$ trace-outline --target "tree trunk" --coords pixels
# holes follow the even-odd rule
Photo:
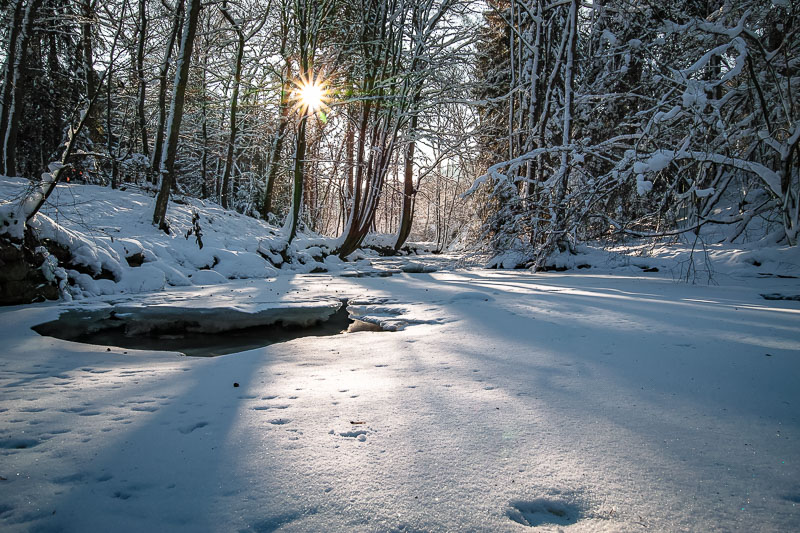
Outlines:
[[[181,22],[183,15],[183,0],[178,0],[172,28],[165,52],[165,57],[160,67],[159,74],[158,111],[158,121],[151,162],[153,181],[155,181],[155,176],[161,175],[162,167],[164,136],[164,130],[167,116],[166,105],[166,96],[168,85],[168,77],[169,65],[173,49],[181,26]]]
[[[306,123],[310,109],[300,108],[302,115],[298,128],[296,144],[293,178],[293,189],[291,210],[287,221],[288,225],[288,237],[287,244],[291,244],[296,235],[300,212],[302,208],[304,179],[306,143]],[[312,43],[315,36],[308,34],[311,26],[311,16],[306,0],[297,3],[298,38],[300,49],[299,74],[300,79],[307,82],[311,80],[310,61],[313,54]]]
[[[80,8],[81,16],[81,38],[80,43],[82,67],[85,82],[86,98],[90,100],[94,99],[98,91],[98,86],[94,66],[94,50],[93,27],[95,23],[95,4],[93,0],[81,0]],[[86,126],[88,137],[92,142],[98,142],[102,140],[99,111],[96,107],[86,119]]]
[[[417,125],[417,116],[415,113],[411,119],[410,128],[411,138],[406,149],[404,165],[404,186],[402,200],[401,219],[399,227],[397,239],[394,246],[395,252],[399,251],[407,239],[410,233],[413,220],[414,201],[416,192],[413,185],[413,167],[415,148],[415,142],[414,137]]]
[[[6,58],[3,66],[2,83],[0,90],[0,173],[7,175],[14,175],[15,169],[9,173],[6,158],[7,130],[10,117],[15,113],[13,90],[16,85],[13,79],[18,76],[17,69],[18,64],[16,60],[19,34],[23,27],[23,18],[25,11],[25,4],[23,0],[16,0],[8,37]]]
[[[344,237],[343,241],[337,252],[341,258],[344,258],[357,248],[364,236],[356,237],[353,225],[358,225],[362,192],[362,184],[365,172],[365,167],[364,154],[367,141],[367,131],[372,104],[372,100],[367,100],[363,105],[361,120],[359,127],[359,138],[356,151],[355,174],[352,186],[351,205],[347,221],[343,229]]]
[[[86,95],[89,100],[93,98],[96,92],[96,86],[94,77],[93,58],[92,24],[90,22],[94,17],[94,10],[91,0],[83,0],[81,3],[81,15],[83,19],[81,26],[81,44],[83,65],[86,87]]]
[[[307,116],[303,115],[298,128],[295,157],[292,202],[289,222],[288,243],[291,243],[296,236],[299,216],[302,204],[304,177],[304,169],[306,145],[306,126]]]
[[[106,100],[106,122],[105,126],[106,130],[106,147],[112,166],[111,185],[112,189],[117,189],[119,185],[118,180],[118,163],[116,154],[114,152],[114,140],[112,118],[112,97],[113,75],[113,66],[107,67]]]
[[[243,58],[245,43],[245,38],[241,28],[227,11],[224,6],[220,8],[223,15],[233,27],[237,34],[237,40],[238,44],[234,72],[234,76],[231,100],[230,105],[230,129],[225,168],[222,180],[221,201],[222,208],[229,209],[229,198],[230,180],[234,162],[235,147],[237,131],[237,113],[239,89],[241,81],[242,62]]]
[[[166,232],[170,231],[166,219],[166,213],[170,190],[175,179],[174,167],[184,106],[186,85],[188,81],[191,56],[202,0],[190,0],[188,16],[183,33],[179,57],[175,75],[172,100],[166,134],[167,136],[162,149],[163,153],[163,164],[161,168],[161,186],[156,201],[153,217],[153,224]]]
[[[262,214],[265,220],[267,219],[269,214],[272,210],[272,199],[274,187],[280,163],[282,150],[287,128],[290,108],[289,103],[291,68],[288,58],[286,61],[286,75],[282,82],[280,105],[277,129],[274,137],[272,143],[269,160],[269,168],[266,183],[266,188],[263,201]]]
[[[137,120],[142,146],[142,154],[149,159],[150,153],[147,136],[145,107],[146,85],[144,67],[144,59],[147,27],[146,4],[146,0],[139,0],[139,37],[137,45],[136,68],[138,81],[137,102]]]
[[[24,97],[24,86],[25,62],[32,24],[41,0],[30,0],[26,5],[22,0],[18,0],[14,10],[14,23],[9,34],[9,49],[3,74],[2,107],[0,114],[0,171],[7,176],[12,176],[16,174],[16,147],[21,107]]]
[[[201,163],[201,196],[203,200],[209,198],[208,182],[208,130],[207,126],[208,116],[205,89],[207,81],[207,73],[208,53],[203,53],[203,65],[202,76],[203,86],[202,109],[202,117],[201,132],[202,140]]]
[[[355,133],[352,122],[348,120],[347,123],[346,139],[347,165],[346,190],[347,196],[346,200],[350,200],[353,196],[354,186],[354,137]],[[347,212],[347,208],[345,206],[345,212]]]
[[[572,141],[572,128],[574,69],[577,39],[577,18],[578,0],[571,0],[568,22],[569,27],[564,30],[569,32],[566,53],[564,76],[564,111],[562,131],[562,146],[568,146]],[[560,234],[563,230],[565,209],[564,202],[570,174],[569,157],[568,151],[564,150],[561,155],[559,178],[556,188],[554,203],[554,216],[552,226],[553,231]],[[551,237],[550,244],[556,243]],[[556,241],[560,235],[556,235]]]

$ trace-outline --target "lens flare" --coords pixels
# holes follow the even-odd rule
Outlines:
[[[303,106],[307,108],[311,111],[317,111],[322,107],[324,94],[323,93],[323,89],[318,85],[307,85],[300,88],[299,96]]]
[[[309,76],[309,79],[301,79],[295,82],[296,89],[294,94],[295,104],[295,108],[301,113],[315,113],[322,112],[327,109],[328,93],[324,82]]]

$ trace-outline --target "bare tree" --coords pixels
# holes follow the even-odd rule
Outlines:
[[[225,0],[219,9],[236,34],[236,52],[234,66],[233,86],[230,102],[229,124],[230,128],[229,138],[225,163],[225,168],[222,180],[221,205],[225,208],[229,207],[228,195],[230,186],[229,182],[234,165],[234,157],[236,149],[237,121],[237,112],[242,71],[242,64],[247,41],[260,31],[266,20],[266,16],[261,16],[252,29],[246,35],[243,29],[243,20],[236,20],[231,13]],[[268,4],[265,10],[270,10]]]
[[[167,119],[167,106],[168,75],[173,51],[183,23],[184,0],[177,0],[173,10],[173,21],[164,53],[164,58],[159,67],[158,101],[157,105],[158,119],[155,131],[155,136],[151,161],[151,167],[154,172],[153,177],[161,175],[161,165],[163,157],[164,130]]]
[[[13,25],[9,34],[7,53],[3,71],[0,107],[0,164],[0,171],[7,176],[15,176],[17,164],[16,157],[17,134],[19,126],[21,105],[25,96],[23,78],[25,74],[25,64],[32,27],[37,10],[41,4],[41,0],[17,0],[13,5]]]
[[[164,142],[162,160],[160,167],[161,186],[156,200],[152,223],[165,232],[169,232],[169,226],[166,220],[166,213],[170,191],[175,178],[175,172],[174,168],[185,99],[185,94],[193,46],[202,0],[190,0],[189,9],[183,30],[180,52],[176,69],[171,106],[166,129],[166,138]]]

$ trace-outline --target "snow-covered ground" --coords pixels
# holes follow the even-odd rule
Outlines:
[[[280,229],[196,199],[169,205],[170,236],[150,224],[153,198],[136,192],[70,184],[60,186],[31,227],[69,249],[73,261],[59,275],[68,281],[62,302],[0,308],[0,523],[2,531],[486,531],[564,530],[587,531],[795,531],[800,529],[800,257],[797,247],[686,242],[665,246],[628,244],[612,250],[588,247],[552,258],[552,267],[570,269],[560,274],[478,269],[480,258],[424,255],[380,259],[367,253],[348,263],[324,254],[334,240],[304,235],[288,253],[293,263],[276,266],[267,261],[281,237]],[[29,329],[71,310],[89,310],[97,320],[131,320],[131,333],[181,320],[200,330],[224,330],[231,325],[266,324],[281,316],[295,324],[332,315],[344,302],[355,323],[347,333],[297,339],[215,358],[85,344],[41,336]],[[19,197],[26,181],[1,178],[0,199]],[[204,247],[197,242],[192,218],[199,220]]]
[[[233,281],[218,285],[177,287],[154,294],[112,296],[0,309],[0,529],[7,531],[526,531],[531,525],[545,531],[797,531],[800,523],[800,301],[763,299],[760,294],[800,295],[798,279],[725,277],[713,285],[676,284],[669,272],[643,273],[634,265],[630,271],[547,273],[467,269],[376,277],[303,274]],[[79,344],[36,335],[29,327],[54,319],[63,309],[107,302],[172,306],[243,306],[243,302],[328,301],[348,297],[359,316],[393,320],[398,332],[361,331],[325,337],[307,337],[246,352],[208,359]]]

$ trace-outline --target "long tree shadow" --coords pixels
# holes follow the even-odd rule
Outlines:
[[[256,398],[250,391],[256,379],[269,373],[270,361],[263,351],[231,355],[237,361],[185,359],[178,365],[150,363],[148,372],[131,376],[139,380],[121,388],[91,397],[89,408],[94,416],[81,419],[84,411],[63,415],[74,420],[76,429],[86,434],[84,448],[59,450],[56,446],[50,452],[58,456],[58,471],[75,471],[51,482],[52,497],[45,496],[47,490],[42,491],[42,514],[36,525],[44,530],[87,531],[108,530],[121,525],[126,530],[140,530],[153,523],[153,516],[165,529],[195,531],[199,525],[210,523],[209,516],[220,487],[230,480],[227,473],[218,469],[218,456],[227,448],[231,427],[237,422],[237,413]],[[105,433],[113,434],[113,438],[103,437],[104,448],[94,448],[93,439]],[[64,466],[74,460],[75,467]]]
[[[660,477],[663,471],[673,471],[675,482],[662,482],[664,490],[683,488],[687,498],[696,483],[698,498],[708,497],[702,489],[702,479],[715,479],[721,467],[730,483],[740,484],[750,461],[727,444],[726,437],[761,441],[760,434],[767,425],[798,429],[798,421],[792,405],[800,400],[794,381],[799,369],[796,359],[796,321],[793,315],[760,307],[747,309],[752,300],[728,298],[725,306],[713,301],[689,301],[687,294],[657,296],[652,290],[642,300],[629,290],[624,299],[608,297],[602,288],[520,293],[521,286],[504,287],[496,282],[482,287],[480,280],[440,280],[436,297],[463,321],[459,336],[450,340],[452,353],[472,365],[496,370],[505,386],[499,388],[518,405],[533,404],[533,411],[548,412],[562,425],[573,430],[558,430],[565,450],[585,448],[589,432],[615,450],[614,427],[643,448],[623,452],[619,460],[639,461],[641,472]],[[511,294],[521,302],[529,301],[528,313],[491,301]],[[769,458],[790,453],[784,444],[761,449]],[[776,499],[785,484],[777,483],[775,490],[768,484],[757,487]],[[610,320],[594,320],[605,313],[631,321],[622,327]],[[468,298],[455,305],[466,291],[479,292],[488,298]],[[778,362],[764,358],[762,350],[768,347],[782,359]],[[458,398],[450,388],[449,398],[454,406],[475,398]],[[476,344],[485,347],[497,344],[507,351],[475,350]],[[713,504],[724,516],[726,503],[721,500]],[[570,309],[549,318],[547,309]],[[631,326],[644,322],[654,326],[649,331]],[[706,443],[723,444],[718,451],[709,450]],[[692,425],[703,423],[703,432]],[[436,290],[432,281],[429,290]]]

